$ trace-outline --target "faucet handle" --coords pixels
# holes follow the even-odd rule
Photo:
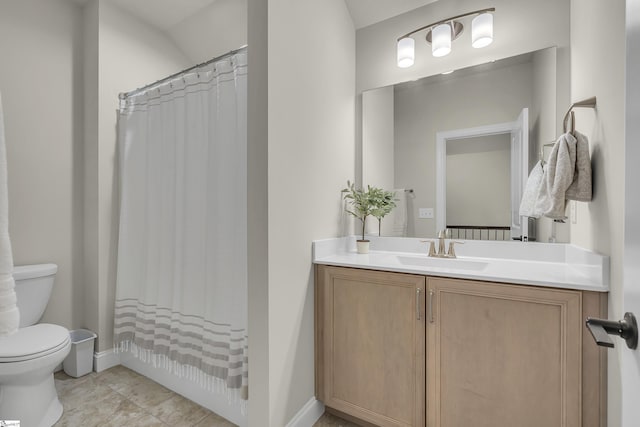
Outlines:
[[[422,240],[419,242],[425,243],[429,243],[429,247],[428,256],[432,257],[436,255],[435,242],[432,240]]]
[[[456,244],[464,244],[464,242],[458,241],[450,241],[448,251],[447,256],[452,258],[456,258],[456,256],[454,246]]]

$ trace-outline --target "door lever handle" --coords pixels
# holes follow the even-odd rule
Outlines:
[[[625,340],[627,345],[630,349],[636,349],[638,342],[638,329],[635,316],[632,313],[628,312],[624,314],[624,319],[620,321],[613,321],[605,319],[601,319],[588,317],[585,323],[597,345],[612,348],[614,347],[614,344],[608,334],[618,335]]]

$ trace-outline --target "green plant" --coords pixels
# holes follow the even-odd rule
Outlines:
[[[395,193],[378,188],[372,187],[374,188],[369,187],[368,191],[369,195],[369,199],[372,206],[371,215],[378,219],[379,231],[379,235],[381,235],[381,220],[396,207],[394,200]]]
[[[367,217],[372,214],[373,205],[372,205],[370,197],[370,187],[368,187],[368,191],[365,191],[360,188],[356,188],[355,184],[347,180],[347,188],[342,191],[346,193],[343,199],[347,200],[352,209],[345,208],[347,212],[361,221],[362,225],[362,240],[365,240],[365,229]]]

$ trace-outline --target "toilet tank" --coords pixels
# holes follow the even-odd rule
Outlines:
[[[53,286],[57,268],[57,264],[37,264],[33,265],[14,266],[13,276],[15,281],[15,289],[17,300],[17,305],[20,312],[20,328],[36,324],[42,316],[45,310],[49,300]]]

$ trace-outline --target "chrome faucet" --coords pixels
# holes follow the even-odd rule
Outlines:
[[[435,242],[432,240],[425,240],[421,242],[430,242],[428,255],[429,257],[446,258],[457,258],[454,247],[455,244],[464,244],[464,242],[450,240],[448,251],[445,251],[447,230],[441,230],[438,234],[438,247],[436,252]]]
[[[446,230],[440,230],[438,233],[438,249],[437,253],[440,257],[445,255],[445,248]]]

